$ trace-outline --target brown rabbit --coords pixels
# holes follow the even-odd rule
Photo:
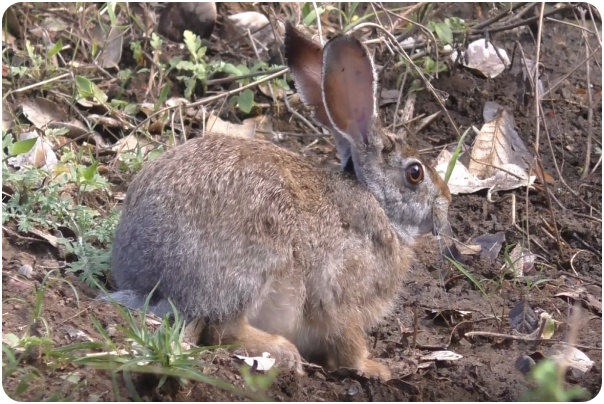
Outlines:
[[[388,367],[370,359],[365,333],[385,316],[403,285],[403,278],[412,261],[414,240],[423,233],[440,231],[446,225],[450,195],[444,182],[405,142],[380,128],[376,103],[376,75],[369,52],[358,40],[345,36],[335,37],[322,49],[288,25],[286,36],[286,54],[296,85],[306,104],[315,108],[316,119],[333,133],[343,164],[355,173],[320,170],[298,155],[265,141],[208,135],[175,147],[145,166],[129,188],[113,248],[112,267],[119,290],[112,297],[131,307],[139,307],[157,284],[151,308],[162,314],[167,311],[169,298],[188,320],[201,320],[205,326],[204,338],[209,343],[239,343],[253,355],[267,351],[280,361],[301,370],[301,356],[333,368],[353,368],[370,377],[390,378]]]

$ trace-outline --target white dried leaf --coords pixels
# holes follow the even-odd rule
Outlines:
[[[513,273],[515,278],[520,278],[533,269],[534,265],[537,255],[531,253],[527,250],[520,244],[517,244],[510,253],[510,258],[513,264],[513,268],[511,269]]]
[[[485,39],[481,38],[469,44],[467,50],[458,57],[458,52],[454,51],[451,55],[451,60],[455,62],[459,59],[464,66],[470,69],[477,70],[485,76],[491,78],[498,76],[511,63],[505,49],[497,48],[497,52],[492,42],[487,43]]]
[[[263,352],[261,357],[248,357],[239,355],[235,355],[236,359],[237,358],[256,370],[266,372],[270,370],[274,366],[275,362],[275,358],[270,358],[270,354],[267,352]]]
[[[425,361],[449,361],[458,360],[464,357],[452,351],[446,350],[442,350],[440,351],[434,351],[427,354],[421,356],[420,360]]]
[[[35,132],[22,133],[19,140],[24,140],[37,137],[36,143],[29,152],[13,157],[8,158],[7,161],[9,165],[16,168],[31,167],[41,168],[47,171],[51,171],[55,167],[58,162],[58,158],[54,152],[52,145],[41,137]]]
[[[468,171],[468,170],[458,159],[454,166],[448,185],[450,193],[454,195],[473,193],[483,189],[490,189],[490,192],[515,189],[521,187],[527,187],[532,185],[536,178],[535,176],[530,176],[522,168],[512,164],[507,164],[502,167],[505,171],[499,170],[495,175],[485,179],[479,179]],[[444,179],[452,154],[446,150],[442,150],[437,159],[437,164],[435,169],[440,176]]]

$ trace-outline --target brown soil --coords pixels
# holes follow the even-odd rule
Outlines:
[[[548,200],[542,183],[527,193],[525,189],[499,193],[497,203],[487,202],[486,192],[454,196],[450,212],[454,233],[462,242],[482,234],[505,232],[506,243],[526,243],[526,237],[512,222],[512,209],[516,210],[516,223],[530,232],[532,251],[540,256],[543,272],[533,274],[532,283],[540,277],[552,279],[534,286],[499,275],[505,260],[501,252],[494,263],[468,256],[466,266],[477,280],[488,279],[486,297],[465,277],[437,257],[437,248],[429,238],[418,244],[418,261],[409,276],[394,312],[370,335],[373,355],[390,366],[395,378],[386,383],[348,374],[329,374],[310,366],[304,378],[282,371],[266,393],[271,399],[289,401],[517,401],[530,384],[526,376],[514,367],[517,357],[546,352],[550,344],[480,336],[464,337],[465,332],[478,330],[513,335],[508,319],[508,313],[520,299],[552,315],[559,323],[553,339],[567,340],[569,333],[569,312],[573,302],[554,295],[581,287],[601,301],[602,291],[602,223],[588,216],[601,217],[602,203],[602,167],[582,181],[580,177],[588,125],[586,85],[584,67],[572,74],[543,103],[553,154],[542,125],[539,147],[545,171],[555,179],[547,186],[558,201]],[[8,223],[3,231],[2,268],[2,332],[20,335],[31,323],[36,288],[50,269],[60,267],[57,251],[40,240],[17,234],[13,223]],[[489,81],[459,68],[432,81],[435,88],[449,94],[445,105],[456,125],[483,125],[482,111],[485,100],[497,101],[513,112],[520,135],[528,146],[535,140],[534,104],[518,101],[516,79],[507,73]],[[45,292],[43,313],[56,347],[88,338],[97,341],[103,340],[89,319],[92,315],[105,327],[124,323],[113,306],[95,301],[96,293],[68,274],[61,274],[78,290],[79,307],[73,291],[65,282],[54,282]],[[55,393],[76,401],[117,399],[116,389],[108,372],[70,364],[50,367],[33,351],[24,363],[37,368],[44,378],[33,382],[25,398],[40,399]],[[544,79],[553,84],[586,56],[579,29],[548,21],[544,26],[540,60],[545,67]],[[566,382],[586,388],[591,398],[597,396],[602,384],[602,330],[601,307],[583,302],[576,343],[594,362],[593,368],[580,379],[569,374]],[[154,377],[136,375],[132,377],[142,399],[173,401],[240,401],[240,396],[204,384],[191,382],[182,387],[169,383],[157,391]],[[204,372],[245,388],[238,364],[227,349],[211,350],[199,359]],[[409,141],[414,147],[428,149],[425,158],[434,158],[441,146],[458,140],[447,119],[441,116]],[[281,143],[321,163],[337,164],[331,144],[321,138],[316,148],[303,147],[315,139],[289,138]],[[595,66],[599,56],[591,61],[594,96],[594,136],[600,148],[602,139],[601,66]],[[526,55],[535,55],[530,35],[505,32],[494,35],[494,43],[511,51],[515,39],[521,42]],[[463,357],[455,361],[439,361],[418,369],[420,355],[445,347]],[[419,94],[415,113],[431,114],[440,108],[429,93]],[[120,374],[115,380],[120,399],[133,399]],[[21,278],[16,271],[25,263],[34,268],[33,279]],[[303,131],[294,124],[284,115],[281,125],[289,132]],[[399,72],[384,75],[382,86],[390,89]],[[14,391],[18,383],[17,377],[4,380],[5,392]],[[75,385],[65,378],[74,371],[81,380]],[[552,214],[556,220],[560,243],[553,236]],[[463,321],[453,311],[471,312]],[[87,337],[76,336],[73,330],[82,331]],[[434,311],[444,311],[442,317],[430,313]],[[40,324],[31,332],[41,334]],[[555,171],[554,158],[561,172]],[[516,197],[514,208],[510,194]]]

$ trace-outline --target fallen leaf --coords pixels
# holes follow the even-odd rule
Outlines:
[[[249,122],[245,124],[236,124],[225,121],[211,113],[206,124],[206,131],[211,133],[243,138],[252,139],[255,137],[255,132],[256,124],[253,122]]]
[[[506,67],[510,65],[510,61],[506,51],[500,48],[495,49],[493,42],[487,43],[485,39],[481,38],[469,44],[465,52],[461,51],[461,56],[457,50],[452,53],[450,57],[453,62],[460,61],[462,65],[470,69],[478,71],[484,76],[490,78],[494,78],[504,71]]]
[[[560,297],[569,298],[575,301],[584,303],[587,307],[595,310],[600,313],[602,313],[602,302],[595,297],[591,294],[587,292],[585,288],[579,287],[574,290],[561,292],[553,296]]]
[[[512,260],[513,268],[509,268],[513,273],[515,278],[519,278],[523,277],[528,273],[534,268],[534,263],[538,255],[531,253],[520,244],[517,244],[512,250],[509,255],[511,262]]]
[[[546,356],[547,356],[563,366],[568,366],[571,370],[575,377],[581,377],[593,367],[594,363],[587,355],[578,349],[569,345],[563,343],[561,344],[552,345],[548,351]]]
[[[32,167],[41,168],[47,171],[52,170],[58,162],[58,158],[54,152],[52,145],[45,140],[35,132],[21,133],[21,140],[37,138],[36,142],[29,152],[13,157],[7,159],[8,164],[15,168]]]
[[[464,357],[452,351],[446,350],[442,350],[440,351],[433,351],[420,357],[420,360],[425,361],[452,361],[460,359]]]
[[[133,152],[139,153],[143,156],[147,155],[153,148],[153,142],[145,136],[138,137],[133,134],[131,134],[118,140],[111,148],[119,157],[124,153]]]
[[[102,49],[97,58],[97,63],[104,68],[117,68],[122,56],[123,43],[124,37],[122,30],[114,25],[109,32],[102,46]]]
[[[505,232],[499,232],[494,234],[487,234],[476,237],[470,241],[472,242],[470,243],[478,245],[481,247],[481,253],[480,257],[485,260],[494,261],[497,257],[501,249],[502,244],[505,240]]]
[[[270,354],[267,352],[263,352],[261,357],[249,357],[238,355],[233,355],[238,359],[242,361],[254,369],[258,371],[266,372],[272,368],[275,363],[275,358],[270,358]]]
[[[510,325],[518,333],[526,335],[530,334],[537,330],[539,326],[539,317],[528,303],[523,300],[519,300],[509,313]]]
[[[47,125],[52,122],[63,122],[68,121],[68,117],[65,111],[54,102],[43,98],[27,99],[21,106],[21,109],[24,116],[37,127],[41,129],[46,129]]]

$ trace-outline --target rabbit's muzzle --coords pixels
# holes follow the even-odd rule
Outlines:
[[[425,217],[419,225],[419,234],[426,234],[431,233],[436,236],[443,235],[451,235],[451,227],[448,218],[448,209],[450,201],[450,198],[445,195],[435,199],[432,209],[432,214]]]

